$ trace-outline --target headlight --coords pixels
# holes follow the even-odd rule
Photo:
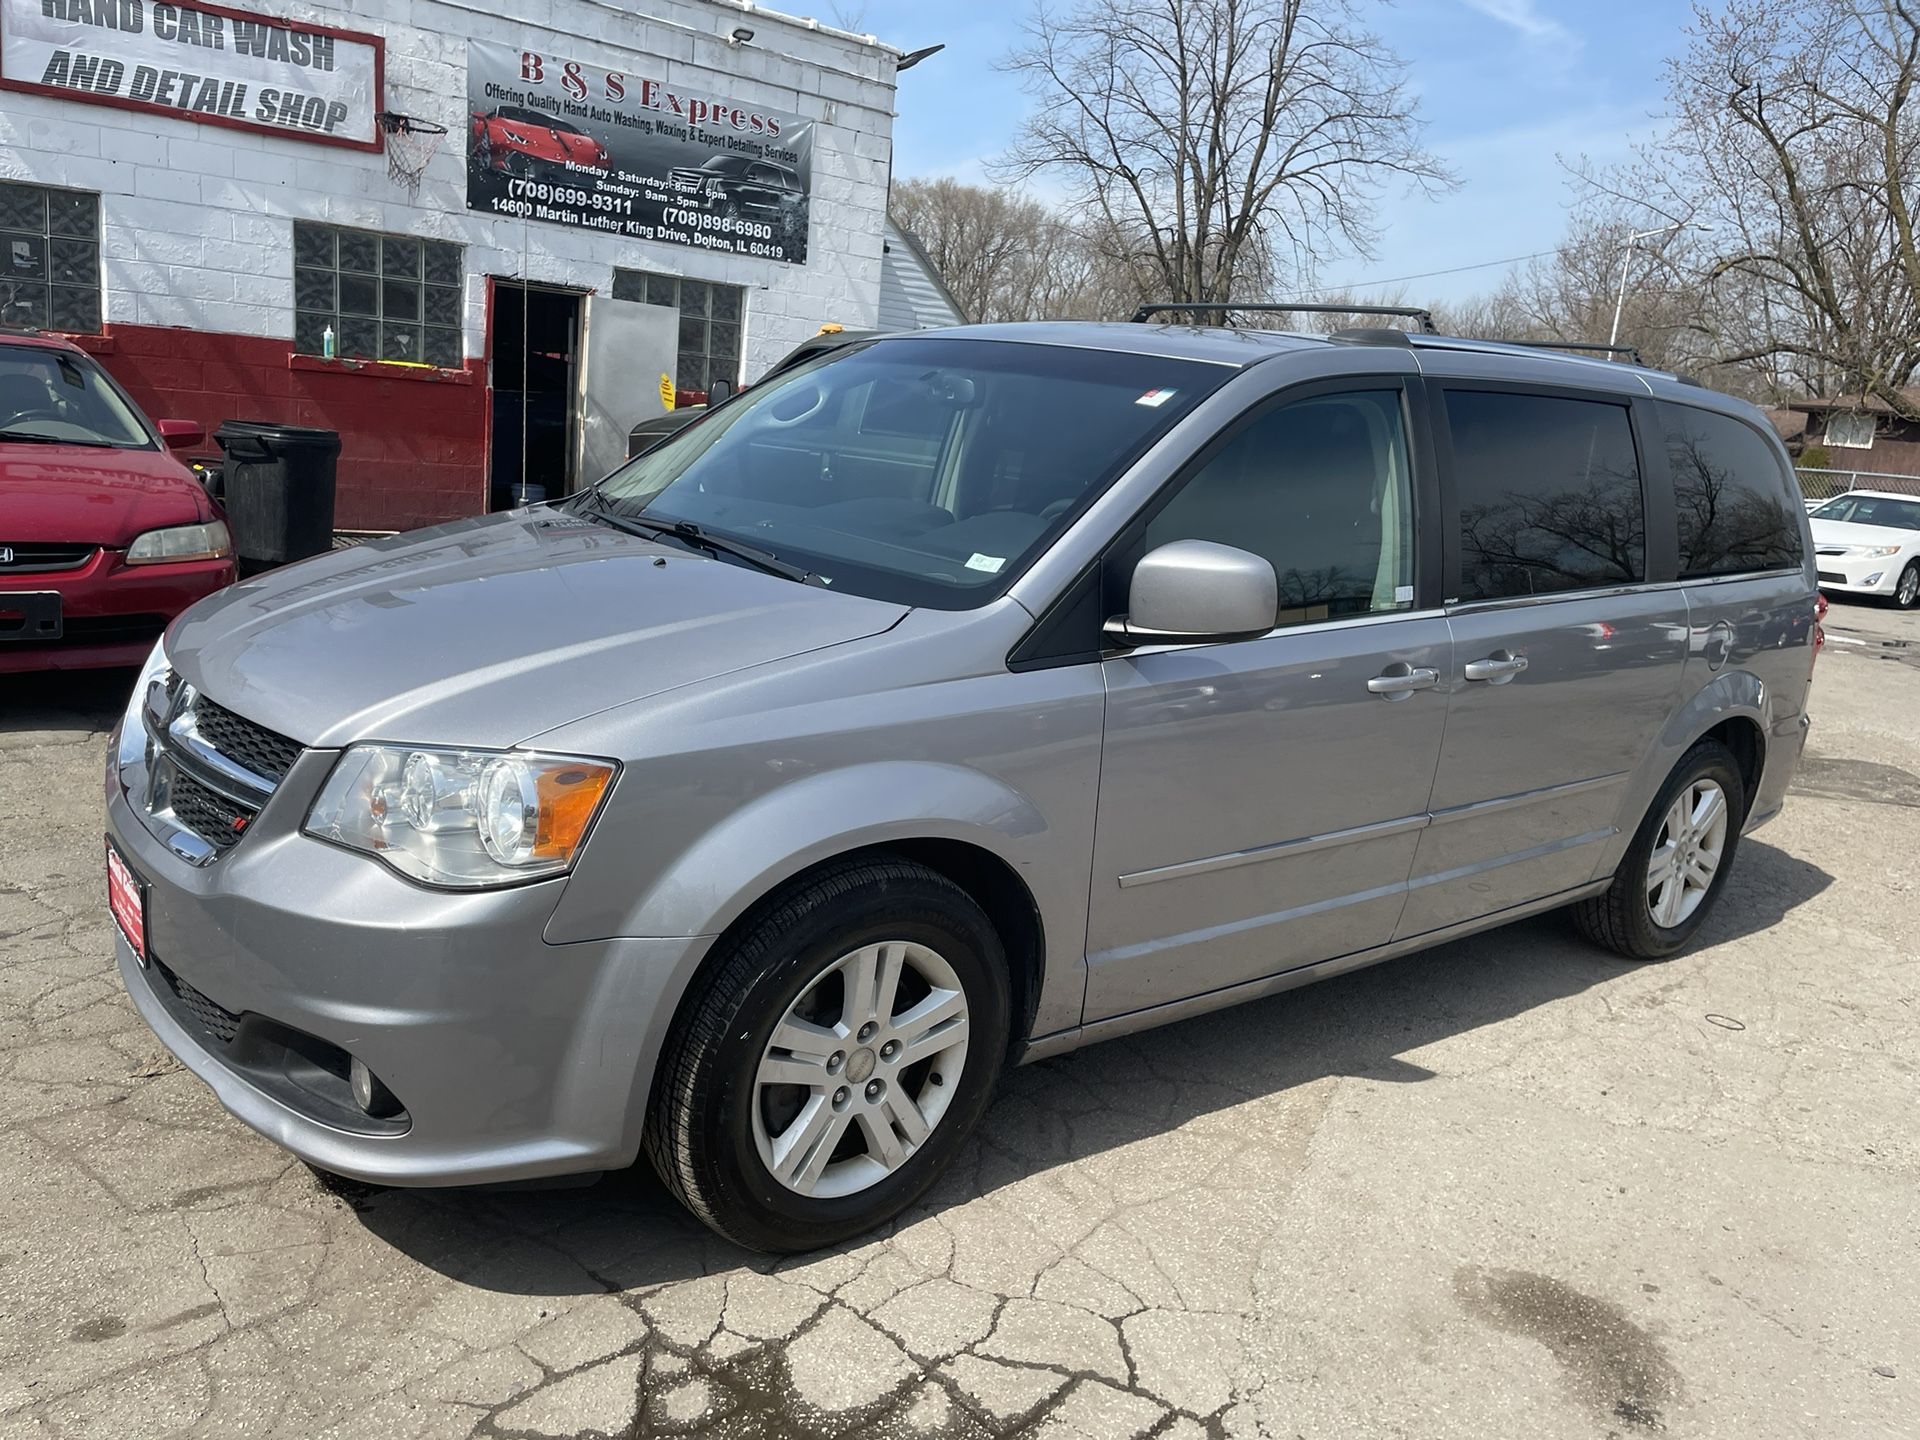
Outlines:
[[[352,747],[339,759],[310,810],[304,833],[377,856],[403,875],[435,886],[474,888],[504,885],[562,873],[570,867],[618,768],[610,762],[567,756],[370,745]]]
[[[155,643],[134,685],[119,725],[119,737],[116,755],[116,771],[144,758],[147,737],[143,709],[154,684],[164,685],[171,674],[165,653],[164,637]]]
[[[177,562],[226,558],[232,554],[230,534],[224,522],[216,520],[207,523],[153,530],[139,535],[129,547],[125,559],[129,565]]]
[[[1902,547],[1898,545],[1890,545],[1888,546],[1860,547],[1856,553],[1862,558],[1876,558],[1897,555]]]

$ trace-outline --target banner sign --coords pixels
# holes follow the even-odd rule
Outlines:
[[[219,5],[159,3],[154,0],[0,0],[0,87],[377,151],[382,144],[374,115],[382,106],[382,39]]]
[[[471,209],[796,264],[807,261],[812,121],[744,102],[717,87],[670,86],[661,76],[607,70],[540,52],[477,41],[468,41],[468,205]]]

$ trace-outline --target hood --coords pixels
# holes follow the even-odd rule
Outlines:
[[[555,130],[550,132],[566,156],[578,162],[592,163],[600,155],[600,146],[593,138],[580,133]]]
[[[1900,546],[1912,544],[1920,535],[1912,530],[1815,518],[1810,523],[1812,538],[1816,548],[1823,546]]]
[[[907,613],[902,607],[817,588],[619,532],[554,510],[512,512],[363,544],[234,586],[188,610],[168,634],[168,657],[183,676],[219,703],[305,744],[332,747],[360,739],[500,747],[611,706],[886,630]]]
[[[145,530],[199,522],[213,513],[200,485],[182,463],[160,451],[82,446],[0,442],[0,542],[79,542],[120,549]]]

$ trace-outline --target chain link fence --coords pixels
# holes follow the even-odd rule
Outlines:
[[[1808,501],[1820,501],[1856,489],[1874,490],[1920,496],[1920,476],[1861,470],[1807,467],[1795,467],[1803,492]]]

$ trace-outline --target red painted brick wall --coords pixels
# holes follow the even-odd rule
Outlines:
[[[290,341],[172,328],[114,324],[105,336],[82,342],[153,418],[191,419],[207,428],[206,454],[218,452],[211,435],[224,419],[260,420],[337,430],[342,436],[335,523],[341,529],[405,530],[485,511],[487,498],[486,461],[487,391],[483,361],[470,360],[465,372],[407,372],[388,367],[292,357]]]

